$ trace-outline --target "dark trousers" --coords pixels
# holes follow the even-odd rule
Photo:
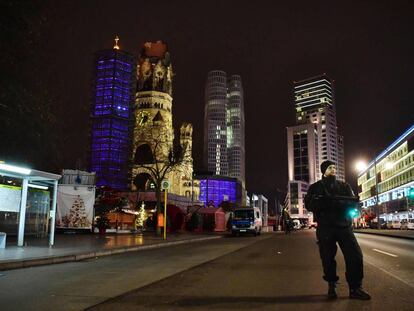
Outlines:
[[[317,234],[318,244],[324,272],[324,279],[328,282],[335,282],[339,279],[336,273],[336,262],[335,258],[337,251],[337,242],[344,256],[346,267],[346,279],[350,288],[355,288],[362,285],[363,273],[363,257],[362,252],[353,232],[351,227],[342,227],[318,226],[316,233]]]

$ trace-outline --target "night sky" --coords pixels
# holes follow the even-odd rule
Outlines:
[[[93,53],[98,50],[112,47],[115,35],[119,35],[121,49],[137,54],[143,42],[161,40],[167,42],[176,74],[173,87],[173,116],[176,129],[182,122],[190,122],[194,125],[193,150],[196,171],[202,169],[204,93],[205,80],[208,71],[217,69],[242,76],[245,95],[246,137],[246,184],[249,192],[264,193],[272,202],[275,189],[287,190],[287,170],[286,127],[294,124],[294,109],[292,97],[292,82],[325,73],[335,80],[338,132],[344,136],[347,180],[355,186],[354,161],[361,158],[368,160],[381,151],[414,123],[413,61],[414,51],[414,11],[410,1],[365,1],[341,1],[295,1],[291,4],[277,4],[272,1],[219,1],[168,1],[52,1],[43,14],[47,15],[48,31],[40,35],[42,58],[33,59],[33,66],[42,66],[49,90],[58,100],[60,125],[65,131],[65,154],[61,164],[62,168],[73,168],[78,158],[84,160],[88,143],[88,119],[91,91]]]

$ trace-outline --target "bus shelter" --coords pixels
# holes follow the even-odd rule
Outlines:
[[[4,206],[9,205],[9,208],[15,208],[18,213],[18,223],[17,246],[23,246],[24,244],[27,200],[29,187],[39,189],[46,190],[53,189],[52,200],[48,210],[48,218],[50,221],[49,245],[54,246],[55,222],[56,215],[57,197],[58,181],[61,177],[61,175],[51,173],[13,165],[0,162],[0,175],[6,178],[10,177],[21,181],[21,190],[11,189],[11,187],[3,189],[0,194]],[[12,196],[21,196],[17,198],[12,198]]]

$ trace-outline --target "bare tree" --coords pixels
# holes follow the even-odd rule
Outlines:
[[[186,146],[182,146],[177,140],[173,140],[171,130],[163,122],[158,124],[154,121],[154,127],[146,131],[140,131],[141,137],[136,148],[134,158],[134,167],[133,169],[135,173],[147,173],[154,184],[157,204],[156,205],[156,219],[159,212],[162,211],[161,204],[161,188],[162,182],[170,172],[180,170],[180,167],[186,162],[187,154]]]

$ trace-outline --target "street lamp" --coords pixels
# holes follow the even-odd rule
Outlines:
[[[375,198],[377,217],[377,228],[381,230],[380,215],[380,208],[378,190],[378,182],[377,163],[377,159],[378,158],[374,157],[374,164],[375,184]],[[355,166],[356,170],[360,173],[368,169],[369,168],[366,162],[361,160],[357,162]],[[384,166],[384,171],[387,170],[391,169],[394,167],[394,163],[390,162],[386,162]]]
[[[355,168],[358,173],[362,172],[367,169],[367,163],[365,161],[361,160],[357,162],[356,161]]]

